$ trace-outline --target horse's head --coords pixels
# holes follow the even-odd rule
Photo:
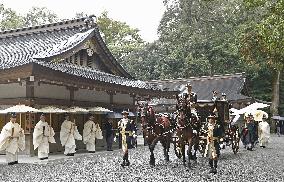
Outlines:
[[[148,103],[144,102],[143,104],[143,102],[138,104],[138,109],[139,115],[141,119],[142,126],[148,126],[155,122],[155,113],[153,107],[148,105]]]

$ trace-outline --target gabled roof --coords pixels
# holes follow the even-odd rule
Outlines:
[[[154,84],[163,90],[172,91],[177,91],[184,92],[186,88],[185,86],[189,83],[192,87],[192,91],[196,93],[197,93],[198,99],[199,100],[211,100],[212,98],[212,92],[213,90],[217,91],[219,97],[221,97],[221,93],[226,93],[227,97],[227,99],[232,101],[245,99],[249,99],[250,97],[241,94],[241,92],[245,83],[245,78],[244,74],[240,73],[236,73],[238,74],[217,75],[213,76],[193,77],[186,79],[164,80],[156,80],[150,81],[148,82]]]
[[[19,29],[9,30],[4,31],[0,33],[0,69],[4,69],[12,67],[18,66],[32,62],[36,63],[40,60],[44,59],[47,60],[53,56],[60,54],[68,53],[69,51],[73,51],[79,45],[91,37],[95,38],[95,39],[102,49],[109,60],[108,64],[116,69],[117,73],[121,76],[129,78],[132,78],[121,66],[112,55],[109,50],[106,46],[101,36],[98,27],[94,22],[92,25],[86,23],[91,17],[86,17],[82,18],[64,21],[51,24],[47,24],[39,26],[29,27]]]
[[[3,70],[20,66],[31,63],[40,65],[50,69],[85,78],[121,85],[154,90],[159,90],[158,88],[148,83],[133,79],[131,75],[125,71],[115,59],[105,44],[100,34],[100,32],[97,26],[94,22],[90,22],[90,17],[75,19],[49,24],[12,30],[7,30],[0,33],[0,71]],[[116,72],[112,74],[103,72],[95,69],[81,66],[72,65],[71,63],[61,62],[62,63],[49,61],[59,56],[69,55],[75,53],[80,47],[80,46],[91,38],[93,38],[100,47],[107,58],[107,66]]]

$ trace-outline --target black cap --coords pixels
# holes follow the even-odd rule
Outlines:
[[[16,113],[12,112],[14,113],[11,113],[11,118],[16,118],[17,117]]]

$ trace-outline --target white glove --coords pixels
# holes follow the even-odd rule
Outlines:
[[[114,141],[115,143],[117,139],[115,138],[117,137],[114,137]]]

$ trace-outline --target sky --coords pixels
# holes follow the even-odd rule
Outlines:
[[[63,19],[70,19],[74,17],[76,13],[83,12],[89,15],[93,14],[99,16],[104,10],[108,11],[110,18],[120,21],[125,22],[133,28],[139,28],[141,37],[146,41],[151,42],[158,38],[157,33],[157,29],[161,18],[165,9],[163,5],[163,0],[0,0],[0,3],[4,4],[4,7],[10,8],[23,15],[29,11],[33,7],[46,7],[53,12]]]

